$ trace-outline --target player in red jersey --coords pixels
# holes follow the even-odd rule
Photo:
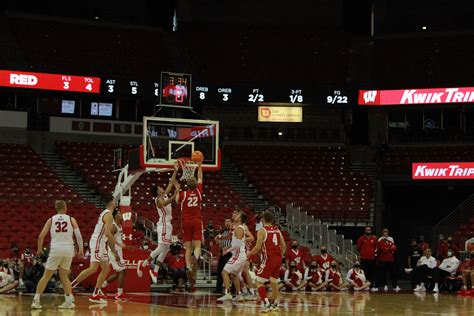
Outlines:
[[[181,206],[182,218],[183,240],[184,241],[186,266],[189,280],[191,284],[191,290],[194,290],[195,275],[198,266],[198,262],[201,256],[201,246],[203,238],[203,228],[201,212],[202,208],[203,175],[202,166],[202,162],[198,162],[197,180],[194,176],[187,180],[187,184],[188,190],[180,192],[176,197],[176,203]]]
[[[267,313],[278,309],[278,300],[279,284],[280,270],[282,263],[283,256],[286,250],[286,245],[283,236],[278,228],[274,223],[274,215],[270,212],[265,212],[263,216],[263,227],[258,231],[256,245],[250,252],[248,255],[249,257],[259,253],[261,257],[261,263],[259,268],[256,272],[257,278],[257,291],[265,306],[261,313]],[[271,283],[272,295],[271,301],[268,299],[265,284],[268,280]]]

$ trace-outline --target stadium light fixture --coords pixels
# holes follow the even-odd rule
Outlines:
[[[279,136],[282,136],[283,134],[282,130],[281,132],[280,130],[278,133]]]
[[[427,27],[426,26],[422,26],[422,30],[427,30]]]

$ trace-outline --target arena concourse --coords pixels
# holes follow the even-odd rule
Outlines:
[[[419,315],[423,314],[470,315],[474,313],[474,87],[474,4],[464,0],[459,3],[416,1],[302,1],[298,4],[263,1],[137,1],[133,3],[84,3],[80,1],[5,4],[0,15],[0,237],[0,314],[5,315],[240,315],[270,314],[295,315]]]

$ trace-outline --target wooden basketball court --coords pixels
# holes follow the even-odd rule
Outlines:
[[[42,298],[43,310],[30,310],[33,295],[5,296],[0,296],[0,315],[144,315],[237,315],[241,316],[258,314],[260,310],[259,304],[252,302],[234,303],[230,302],[222,303],[216,303],[217,295],[199,291],[193,294],[140,293],[128,294],[128,301],[115,302],[111,296],[107,305],[100,305],[89,303],[88,298],[85,294],[75,294],[76,310],[57,310],[57,306],[63,302],[63,296],[56,294],[47,294]],[[461,297],[450,294],[437,294],[425,293],[421,294],[405,293],[382,293],[378,294],[364,293],[296,293],[296,294],[282,294],[280,311],[270,314],[293,315],[343,315],[347,314],[370,315],[474,315],[474,297]]]

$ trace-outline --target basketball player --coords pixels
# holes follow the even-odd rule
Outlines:
[[[203,177],[202,166],[202,162],[198,162],[197,180],[194,176],[187,180],[187,184],[188,190],[180,192],[176,197],[176,202],[180,205],[182,214],[182,224],[186,266],[189,280],[191,284],[191,291],[194,291],[195,276],[198,266],[198,262],[201,256],[201,245],[203,237],[203,228],[201,212],[202,208]]]
[[[110,270],[107,243],[112,254],[115,258],[119,258],[115,245],[119,245],[116,241],[112,232],[112,228],[113,218],[112,213],[115,208],[115,203],[114,198],[111,196],[105,199],[106,205],[106,209],[102,211],[99,217],[89,243],[91,250],[90,267],[82,271],[72,283],[73,287],[75,287],[97,271],[100,265],[101,271],[97,279],[95,288],[92,295],[89,299],[90,302],[102,304],[107,304],[106,297],[102,291],[101,288]]]
[[[177,165],[171,178],[165,190],[158,186],[155,186],[151,189],[152,195],[155,199],[155,204],[159,215],[159,219],[156,225],[157,229],[158,245],[151,253],[147,259],[137,265],[137,273],[141,278],[142,274],[141,267],[145,267],[157,259],[157,265],[161,266],[165,258],[169,251],[171,243],[173,229],[171,221],[172,221],[172,208],[171,204],[175,199],[179,192],[180,186],[176,180],[177,170]],[[170,198],[168,195],[174,187],[174,194]]]
[[[242,211],[236,216],[234,221],[235,227],[232,237],[231,247],[224,250],[223,255],[231,251],[232,256],[224,267],[222,274],[225,290],[225,292],[223,296],[217,299],[219,301],[232,300],[232,296],[230,292],[231,283],[230,276],[231,274],[233,277],[233,284],[235,288],[237,296],[237,301],[242,301],[244,300],[241,294],[240,281],[239,277],[242,272],[247,261],[245,238],[246,227],[244,225],[247,220],[247,216]]]
[[[256,273],[257,277],[257,290],[260,297],[264,304],[264,308],[261,313],[266,313],[279,310],[278,301],[279,284],[280,270],[283,256],[286,252],[286,246],[283,236],[278,228],[274,223],[274,217],[272,212],[265,212],[263,216],[263,227],[258,231],[256,245],[247,256],[252,256],[260,252],[261,260],[261,264]],[[265,284],[269,280],[271,284],[272,294],[271,300],[268,299]]]
[[[36,292],[31,307],[33,309],[41,309],[40,296],[44,291],[49,281],[54,273],[59,269],[59,276],[62,283],[65,294],[65,302],[58,307],[61,309],[74,309],[75,307],[71,284],[69,277],[71,263],[75,253],[73,235],[75,236],[78,247],[78,257],[83,256],[83,240],[76,220],[70,216],[66,214],[67,208],[66,202],[62,200],[55,201],[55,207],[57,214],[48,219],[43,228],[38,238],[37,247],[37,256],[42,256],[44,239],[49,231],[51,235],[50,250],[43,275],[37,285]]]
[[[110,256],[110,261],[112,268],[115,272],[105,280],[101,288],[104,288],[117,279],[118,279],[117,294],[116,292],[115,299],[118,300],[124,299],[123,291],[124,279],[125,281],[126,266],[125,262],[123,258],[123,253],[122,248],[125,248],[123,241],[123,234],[122,223],[123,219],[121,214],[118,209],[114,209],[112,213],[114,220],[112,224],[111,232],[114,236],[116,244],[115,245],[115,250],[117,251],[118,257]],[[111,252],[110,248],[107,249]]]

